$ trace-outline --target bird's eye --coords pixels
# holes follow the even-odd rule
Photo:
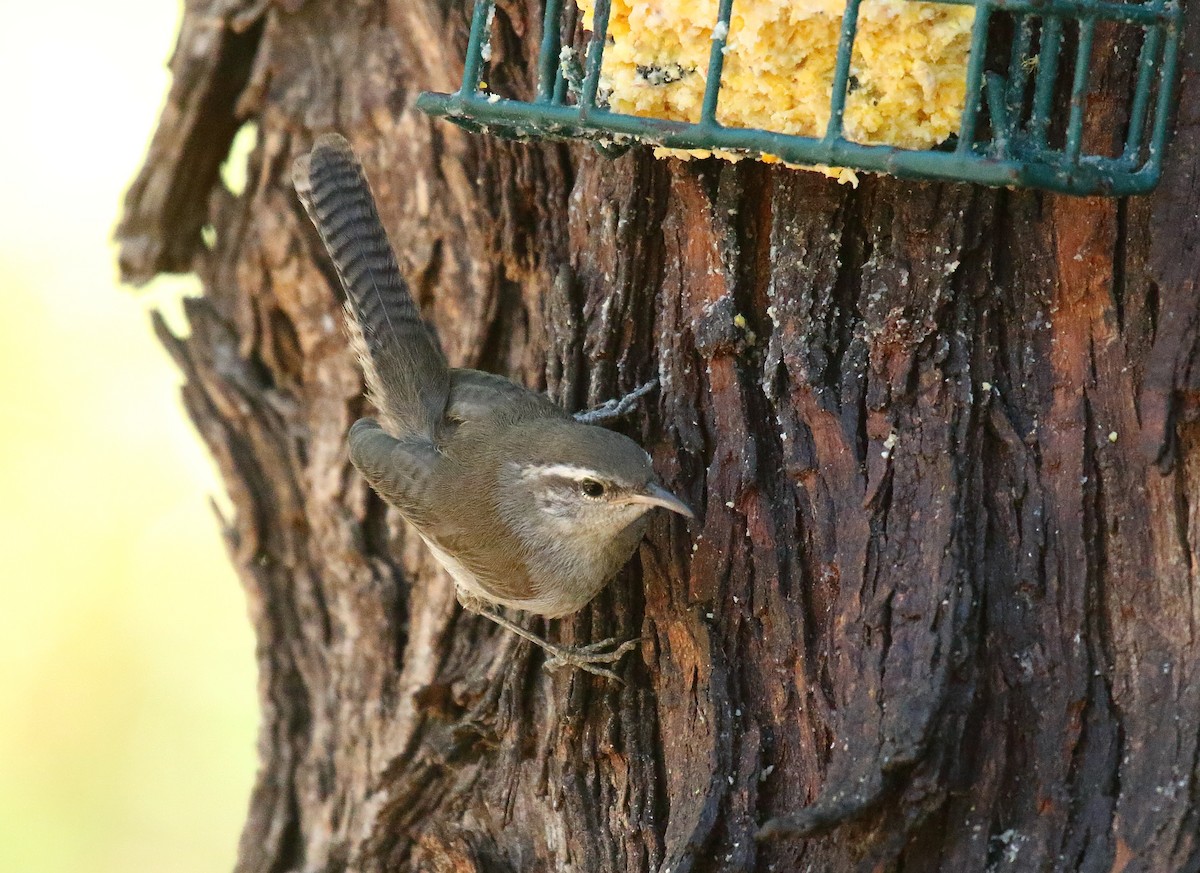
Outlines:
[[[602,497],[605,491],[603,484],[596,480],[592,479],[585,479],[580,484],[580,490],[586,496],[593,499]]]

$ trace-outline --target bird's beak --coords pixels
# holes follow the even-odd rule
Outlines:
[[[661,507],[689,518],[695,518],[693,511],[676,496],[656,483],[652,483],[645,488],[644,492],[628,497],[629,502]]]

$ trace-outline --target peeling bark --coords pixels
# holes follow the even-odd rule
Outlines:
[[[1139,200],[1084,199],[867,177],[857,191],[805,173],[753,164],[658,162],[639,150],[611,162],[577,146],[512,144],[470,136],[413,110],[419,90],[454,88],[470,15],[465,3],[189,0],[173,65],[174,86],[118,233],[126,278],[195,269],[206,292],[188,303],[189,337],[156,328],[186,377],[185,405],[219,464],[236,511],[225,532],[259,640],[262,763],[241,845],[238,872],[321,871],[1115,870],[1200,871],[1200,358],[1200,84],[1197,34],[1186,35],[1177,130],[1161,189]],[[402,266],[453,363],[511,374],[579,409],[658,376],[662,387],[626,427],[651,451],[665,482],[702,511],[693,525],[657,518],[633,564],[580,615],[548,624],[553,640],[642,635],[619,687],[585,674],[544,674],[539,653],[456,607],[451,585],[418,542],[348,467],[343,436],[364,409],[361,381],[340,326],[339,290],[287,181],[292,159],[329,128],[347,134],[365,161]],[[540,5],[511,0],[499,4],[494,74],[522,88],[533,80]],[[1095,137],[1129,85],[1129,53],[1104,33],[1109,59],[1092,83]],[[239,126],[253,123],[258,133],[245,192],[228,192],[217,171]],[[771,818],[787,836],[759,843],[756,831]]]

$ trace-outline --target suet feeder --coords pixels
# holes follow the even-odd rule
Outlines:
[[[487,84],[495,0],[476,0],[460,90],[452,94],[422,93],[417,107],[472,130],[511,138],[590,140],[605,154],[615,154],[632,145],[778,161],[804,166],[840,167],[910,178],[961,181],[994,186],[1031,187],[1079,195],[1127,195],[1150,191],[1160,179],[1176,76],[1181,23],[1180,0],[1112,2],[1105,0],[936,0],[925,7],[974,7],[973,18],[965,19],[957,100],[946,137],[931,146],[917,148],[863,141],[847,128],[847,97],[857,89],[855,36],[860,34],[860,8],[881,0],[845,0],[828,80],[822,86],[817,126],[807,135],[728,123],[720,100],[735,7],[752,0],[716,1],[706,66],[691,67],[698,106],[684,121],[615,110],[606,52],[616,44],[609,28],[613,0],[546,0],[535,93],[527,96],[495,94]],[[1097,31],[1114,35],[1119,47],[1137,47],[1132,93],[1117,115],[1120,132],[1089,129],[1087,95],[1096,60]],[[640,86],[673,83],[672,71],[639,66]]]

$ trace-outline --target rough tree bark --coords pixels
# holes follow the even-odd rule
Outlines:
[[[419,89],[453,90],[467,36],[466,1],[188,0],[173,68],[175,82],[119,232],[123,273],[133,281],[195,269],[205,296],[188,302],[190,337],[158,331],[186,375],[185,404],[219,463],[236,510],[226,532],[257,630],[262,705],[261,766],[240,848],[239,873],[295,871],[1139,870],[1200,871],[1200,368],[1197,356],[1200,319],[1200,77],[1185,75],[1166,181],[1152,197],[1115,201],[868,178],[855,190],[806,173],[752,164],[658,162],[637,150],[612,163],[581,147],[511,144],[471,136],[412,109]],[[364,409],[361,383],[341,329],[337,285],[288,183],[290,161],[327,129],[345,132],[363,156],[404,269],[454,363],[513,374],[578,408],[658,376],[663,387],[630,424],[670,486],[702,510],[695,524],[658,518],[632,566],[582,614],[547,629],[559,639],[644,635],[645,644],[622,664],[623,687],[580,673],[543,674],[540,653],[457,608],[449,581],[347,464],[343,436]],[[493,75],[528,86],[540,25],[536,0],[503,0]],[[1093,84],[1092,108],[1102,122],[1128,86],[1131,52],[1111,50]],[[237,128],[258,125],[245,192],[227,191],[217,172]],[[759,844],[759,825],[786,815],[793,835]],[[1195,28],[1181,56],[1197,65]]]

